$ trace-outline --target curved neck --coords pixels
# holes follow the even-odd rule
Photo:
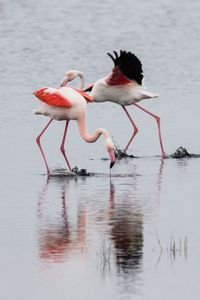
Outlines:
[[[85,114],[81,119],[77,120],[78,124],[79,131],[81,136],[86,142],[91,143],[96,142],[101,135],[103,135],[105,139],[109,138],[109,134],[108,133],[104,128],[100,128],[96,129],[94,133],[93,134],[89,134],[87,130],[86,125]]]
[[[80,81],[77,87],[78,90],[82,90],[85,84],[85,77],[83,73],[82,72],[78,72],[80,73],[77,73],[77,75],[80,79]]]

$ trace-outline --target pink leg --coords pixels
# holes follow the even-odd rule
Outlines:
[[[41,146],[40,139],[43,134],[49,126],[53,120],[54,119],[50,119],[50,120],[46,126],[41,132],[36,139],[36,141],[38,145],[41,152],[42,156],[44,160],[47,171],[47,175],[48,174],[50,173],[46,158],[44,154],[43,150]]]
[[[63,155],[69,169],[71,172],[71,168],[69,162],[65,153],[65,149],[64,147],[66,136],[69,123],[69,121],[66,121],[66,123],[63,136],[62,142],[60,147],[60,151],[61,151]]]
[[[136,125],[132,119],[130,115],[125,107],[126,106],[122,106],[122,107],[131,123],[134,129],[134,131],[129,141],[124,150],[124,152],[126,152],[129,146],[134,138],[138,131],[138,129]]]
[[[162,157],[165,158],[167,157],[164,151],[162,140],[161,134],[160,121],[160,117],[159,117],[156,115],[150,112],[144,108],[139,105],[135,103],[136,104],[132,104],[135,106],[139,108],[145,112],[150,115],[154,118],[155,118],[156,122],[157,122],[158,130],[160,145],[161,149]]]

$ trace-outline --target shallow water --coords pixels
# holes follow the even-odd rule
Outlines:
[[[191,153],[200,154],[199,125],[200,107],[198,101],[200,67],[199,54],[199,17],[200,5],[198,1],[125,1],[118,2],[111,0],[101,3],[97,1],[50,1],[43,0],[39,2],[3,0],[0,4],[0,95],[1,176],[0,229],[0,263],[1,299],[95,299],[199,299],[199,253],[200,245],[199,222],[199,188],[200,158],[174,159],[161,160],[155,121],[134,107],[128,108],[139,128],[139,132],[130,148],[130,153],[138,158],[118,160],[109,175],[109,161],[101,158],[107,157],[102,138],[96,144],[87,144],[80,139],[76,124],[71,122],[66,146],[71,165],[86,169],[92,175],[88,177],[54,176],[47,178],[41,157],[35,143],[35,138],[47,122],[46,118],[33,115],[32,111],[38,104],[31,91],[46,85],[56,87],[67,69],[79,69],[86,72],[87,84],[109,73],[113,65],[106,52],[122,49],[130,50],[140,57],[144,65],[145,85],[160,96],[154,100],[145,100],[140,104],[160,116],[165,149],[167,154],[171,154],[181,145]],[[91,132],[98,127],[106,127],[119,147],[123,148],[131,134],[130,125],[121,108],[111,103],[88,105],[88,128]],[[59,148],[64,127],[63,122],[54,122],[41,141],[52,169],[65,167]]]

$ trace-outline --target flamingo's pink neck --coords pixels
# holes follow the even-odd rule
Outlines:
[[[78,120],[77,119],[80,134],[83,139],[87,142],[90,143],[96,142],[101,135],[103,135],[105,139],[108,139],[110,137],[108,133],[104,128],[100,128],[96,129],[94,133],[93,134],[89,134],[86,127],[86,123],[85,116],[83,116],[83,117]]]
[[[77,87],[78,90],[82,90],[85,84],[85,77],[83,73],[82,72],[78,72],[77,75],[80,79],[80,81]]]
[[[112,168],[115,163],[115,147],[110,137],[108,131],[103,128],[97,128],[93,134],[89,134],[86,127],[85,115],[81,115],[83,116],[81,118],[77,120],[80,134],[81,136],[86,142],[91,143],[97,141],[100,136],[103,135],[105,139],[106,149],[108,151],[110,158],[110,169]]]

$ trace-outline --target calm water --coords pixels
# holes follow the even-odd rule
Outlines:
[[[0,4],[0,135],[1,139],[0,158],[1,162],[0,241],[0,297],[5,300],[16,299],[68,299],[72,300],[85,299],[176,299],[199,299],[200,289],[199,285],[200,269],[199,197],[200,159],[171,159],[161,160],[155,122],[151,118],[135,108],[128,108],[140,130],[129,152],[139,158],[122,160],[116,163],[110,179],[108,161],[101,159],[107,156],[102,138],[91,146],[80,139],[76,124],[71,123],[66,148],[72,165],[92,171],[92,176],[74,178],[56,177],[46,178],[44,165],[34,139],[47,122],[46,117],[39,117],[32,114],[38,103],[32,95],[33,90],[46,85],[56,87],[67,69],[79,69],[85,72],[88,83],[108,74],[113,66],[106,52],[122,49],[130,50],[140,57],[144,65],[145,86],[154,92],[159,93],[160,97],[152,101],[146,100],[141,103],[144,107],[160,115],[165,149],[169,155],[182,145],[192,153],[200,153],[199,126],[200,107],[199,102],[199,88],[200,64],[199,55],[200,1],[158,1],[120,1],[109,0],[104,2],[76,0],[72,1],[56,0],[26,1],[2,0]],[[88,105],[88,128],[91,132],[99,126],[107,128],[118,145],[123,148],[131,134],[130,125],[121,108],[111,103]],[[65,167],[59,149],[64,123],[54,122],[42,140],[43,145],[51,167]]]

